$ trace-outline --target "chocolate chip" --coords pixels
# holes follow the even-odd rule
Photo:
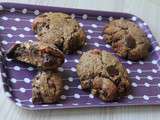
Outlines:
[[[46,26],[47,30],[48,29],[50,28],[48,23]]]
[[[121,79],[119,78],[117,79],[113,82],[117,85],[119,85],[119,84],[121,81]]]
[[[132,49],[136,47],[136,42],[134,38],[130,35],[128,37],[127,36],[125,40],[126,44],[127,47]]]
[[[43,62],[46,63],[52,62],[52,64],[55,60],[53,55],[45,54],[42,56],[44,57]]]
[[[43,97],[42,99],[41,91],[40,93],[37,89],[31,94],[33,94],[33,98],[32,102],[36,104],[44,102],[43,101]]]
[[[107,66],[107,71],[110,76],[113,77],[119,74],[119,71],[115,68],[116,67],[112,65],[108,67]]]
[[[37,51],[36,47],[31,47],[31,53],[34,55],[38,54],[38,49]]]
[[[93,79],[90,79],[89,82],[89,88],[93,88]]]
[[[42,25],[42,27],[45,27],[47,23],[43,22]]]
[[[108,96],[108,92],[105,90],[100,90],[100,94],[101,94],[106,97]]]
[[[54,88],[55,88],[55,85],[53,80],[50,80],[50,77],[47,81],[49,87]]]
[[[126,91],[126,85],[124,84],[120,84],[118,88],[119,88],[119,92],[122,93]]]

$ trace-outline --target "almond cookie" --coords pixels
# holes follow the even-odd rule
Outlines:
[[[134,23],[128,20],[120,19],[116,19],[118,20],[114,20],[106,24],[106,27],[104,28],[103,35],[104,39],[107,43],[112,45],[113,50],[120,56],[127,59],[135,61],[143,59],[147,57],[149,53],[150,45],[150,43],[144,32]]]
[[[50,45],[46,43],[36,42],[23,42],[25,43],[17,44],[13,45],[13,46],[9,51],[7,55],[9,57],[23,62],[31,64],[38,67],[38,68],[45,69],[50,69],[55,70],[64,63],[64,55],[56,46]]]
[[[98,49],[93,49],[95,50],[90,50],[82,54],[80,61],[77,66],[77,73],[80,79],[82,89],[91,90],[92,94],[100,97],[102,100],[107,101],[111,101],[115,99],[116,97],[121,96],[125,94],[129,91],[130,86],[130,82],[127,71],[126,70],[123,65],[119,62],[117,58],[112,55],[112,54],[105,51],[104,50],[102,51]]]
[[[58,102],[61,94],[62,94],[63,90],[63,81],[61,77],[58,73],[54,73],[50,71],[40,71],[35,77],[32,82],[32,100],[33,104],[51,103],[53,103]]]
[[[45,13],[35,18],[33,22],[32,27],[33,31],[38,34],[38,39],[41,41],[46,42],[50,44],[54,44],[55,45],[65,53],[72,53],[77,50],[84,46],[85,41],[86,37],[84,30],[80,27],[78,22],[70,16],[68,14],[57,12],[47,12],[49,13]]]

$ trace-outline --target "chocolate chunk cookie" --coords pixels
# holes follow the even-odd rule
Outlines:
[[[62,95],[63,89],[63,81],[59,74],[58,73],[54,73],[50,71],[42,71],[37,74],[37,76],[33,79],[32,86],[32,100],[33,104],[51,103],[59,102],[57,101],[59,100],[61,93]]]
[[[82,54],[80,61],[77,66],[77,73],[80,79],[81,84],[82,88],[87,90],[91,90],[92,94],[98,96],[103,100],[106,101],[110,101],[114,99],[116,97],[121,96],[125,94],[129,91],[130,86],[130,82],[128,76],[128,74],[126,70],[123,65],[119,62],[117,58],[115,58],[112,54],[105,51],[104,50],[102,51],[98,49],[93,49],[95,50],[90,50]]]
[[[70,16],[64,13],[54,12],[56,13],[48,12],[50,13],[45,13],[35,18],[33,22],[32,27],[33,31],[36,32],[40,41],[46,42],[50,44],[54,44],[55,45],[65,53],[71,53],[79,49],[84,45],[86,37],[84,30],[80,27],[77,21]]]
[[[38,42],[23,42],[25,43],[17,44],[13,45],[13,46],[9,51],[7,55],[8,57],[19,60],[20,61],[34,65],[38,67],[38,68],[45,69],[50,69],[55,70],[60,66],[63,64],[64,60],[64,55],[56,46],[50,45],[46,43]]]
[[[150,45],[149,41],[147,38],[145,33],[134,23],[128,20],[118,19],[119,20],[114,20],[106,24],[106,27],[104,28],[103,35],[104,38],[107,43],[111,44],[113,49],[118,55],[131,60],[135,61],[146,58],[147,57],[149,53]]]

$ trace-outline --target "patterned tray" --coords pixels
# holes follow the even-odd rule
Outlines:
[[[84,10],[76,9],[62,8],[43,6],[28,5],[24,4],[2,3],[0,5],[0,27],[1,57],[1,62],[0,64],[3,84],[6,95],[19,106],[24,108],[33,110],[40,109],[58,109],[71,108],[94,107],[117,106],[140,105],[160,105],[160,81],[159,83],[160,71],[159,67],[160,61],[159,55],[160,48],[157,42],[153,36],[146,23],[139,18],[133,15],[124,13],[106,12]],[[64,65],[58,69],[62,75],[65,81],[64,89],[65,89],[64,95],[61,96],[61,100],[59,103],[55,104],[33,105],[31,101],[31,85],[32,79],[37,72],[36,68],[32,66],[7,58],[3,56],[5,52],[9,49],[12,44],[17,43],[23,42],[27,40],[35,40],[35,35],[31,29],[31,24],[34,18],[41,13],[45,12],[47,11],[58,11],[65,12],[76,18],[80,22],[80,26],[84,28],[87,34],[87,46],[80,51],[77,51],[77,54],[70,55],[66,55],[66,57]],[[149,56],[145,61],[133,62],[124,60],[119,58],[119,59],[126,67],[132,81],[132,87],[133,89],[130,95],[123,97],[121,100],[112,102],[104,102],[88,93],[81,90],[81,86],[76,73],[76,65],[82,52],[93,48],[97,48],[112,52],[114,54],[110,46],[103,41],[102,32],[105,22],[112,20],[114,18],[122,18],[129,19],[133,21],[141,27],[145,32],[150,40],[152,45],[152,49]]]

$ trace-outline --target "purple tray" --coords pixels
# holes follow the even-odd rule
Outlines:
[[[45,6],[39,6],[22,4],[4,3],[0,3],[0,27],[1,57],[1,63],[0,64],[3,84],[6,95],[19,106],[24,108],[33,110],[40,109],[58,109],[71,108],[94,107],[123,106],[134,105],[160,105],[160,83],[159,79],[160,75],[160,69],[159,65],[160,61],[159,53],[160,49],[157,42],[153,36],[146,23],[136,16],[130,14],[122,13],[93,11],[76,9],[65,8],[61,8]],[[65,81],[65,90],[64,95],[61,96],[61,100],[58,104],[53,104],[33,105],[31,101],[31,85],[32,79],[37,72],[36,68],[27,64],[22,63],[14,60],[9,59],[3,56],[7,50],[11,47],[12,44],[26,41],[27,40],[35,40],[35,35],[31,29],[31,24],[34,18],[41,13],[49,11],[55,11],[64,12],[70,14],[74,17],[79,21],[81,26],[85,29],[87,36],[87,46],[80,51],[77,51],[77,54],[70,55],[66,55],[66,60],[62,67],[58,69],[62,75]],[[76,73],[76,65],[82,52],[90,49],[95,48],[103,49],[110,52],[114,54],[112,50],[109,45],[104,43],[102,36],[102,31],[105,23],[113,19],[114,18],[120,18],[129,19],[133,21],[140,26],[142,30],[146,33],[152,45],[152,49],[149,56],[145,61],[133,62],[122,59],[118,57],[121,62],[123,63],[127,70],[132,81],[132,91],[129,95],[124,97],[118,101],[110,102],[104,102],[88,93],[81,90],[81,86]]]

